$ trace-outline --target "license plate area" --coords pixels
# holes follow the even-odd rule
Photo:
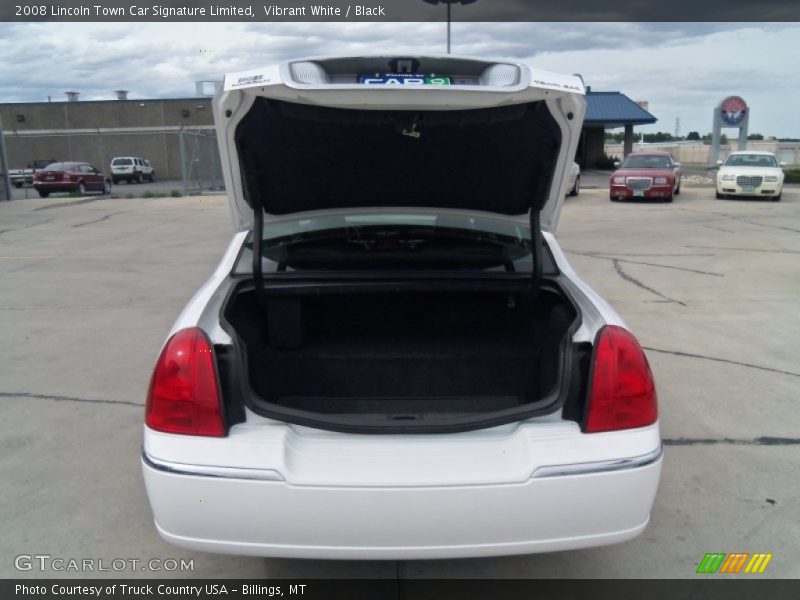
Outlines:
[[[644,197],[644,190],[634,190],[633,192],[633,196],[636,197]]]
[[[363,75],[359,76],[359,83],[367,85],[408,85],[412,86],[429,85],[452,85],[452,78],[448,76],[442,76],[418,74],[405,74],[390,73],[384,74]]]

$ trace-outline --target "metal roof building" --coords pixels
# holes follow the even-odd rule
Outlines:
[[[623,93],[614,91],[606,91],[596,92],[587,87],[586,99],[587,103],[587,109],[580,141],[575,160],[584,168],[592,168],[596,166],[597,161],[604,156],[604,135],[606,129],[624,127],[625,133],[624,154],[631,152],[633,141],[633,126],[638,125],[652,124],[657,121],[656,117]]]
[[[587,111],[584,122],[587,125],[601,125],[607,128],[619,127],[630,124],[634,125],[651,124],[658,121],[653,115],[625,95],[620,92],[594,92],[590,90],[586,94],[587,104]]]

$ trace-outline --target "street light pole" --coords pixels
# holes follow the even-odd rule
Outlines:
[[[435,5],[440,4],[446,4],[447,30],[447,43],[446,48],[448,56],[451,52],[451,6],[456,3],[464,5],[476,2],[478,0],[423,0],[424,2]]]
[[[447,4],[447,49],[446,53],[449,55],[451,52],[451,4],[449,1]]]

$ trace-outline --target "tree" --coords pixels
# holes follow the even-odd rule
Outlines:
[[[648,143],[659,142],[668,142],[676,140],[673,135],[669,133],[665,132],[656,132],[658,133],[644,134],[643,141]]]
[[[749,134],[747,137],[748,140],[764,140],[764,136],[763,135],[758,133],[753,133],[755,134]]]
[[[702,136],[702,140],[706,145],[710,145],[712,141],[712,135],[713,134],[709,133]],[[728,138],[726,134],[722,133],[720,137],[720,144],[725,145],[729,143]]]
[[[692,131],[687,134],[686,140],[691,141],[697,141],[701,140],[701,137],[698,131]]]
[[[606,142],[618,143],[622,143],[624,140],[624,133],[620,133],[606,132],[604,136]]]

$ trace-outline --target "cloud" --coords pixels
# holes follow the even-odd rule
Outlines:
[[[113,98],[113,89],[129,89],[131,98],[192,96],[196,80],[220,79],[225,72],[241,70],[293,57],[382,53],[444,53],[445,23],[428,23],[45,23],[0,24],[0,102],[62,100],[66,90],[80,90],[82,99]],[[620,90],[637,99],[647,99],[660,122],[653,127],[671,130],[678,115],[686,127],[708,130],[711,106],[728,93],[741,93],[753,107],[751,129],[782,135],[800,135],[800,128],[788,114],[789,98],[798,98],[800,83],[792,62],[800,49],[798,25],[725,23],[453,23],[453,52],[486,57],[495,56],[529,60],[541,68],[570,73],[580,72],[594,88]]]

